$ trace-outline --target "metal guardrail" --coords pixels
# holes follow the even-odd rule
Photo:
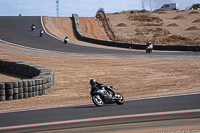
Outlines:
[[[27,77],[28,78],[17,81],[4,82],[0,82],[0,101],[11,100],[21,99],[24,98],[33,97],[38,95],[42,95],[46,94],[50,92],[55,89],[55,84],[54,71],[46,67],[30,63],[22,62],[18,62],[7,60],[1,59],[0,62],[0,72],[12,74],[15,74]]]

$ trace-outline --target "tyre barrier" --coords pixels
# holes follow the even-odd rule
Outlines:
[[[55,75],[53,70],[46,67],[30,63],[22,62],[18,62],[2,59],[0,61],[0,72],[12,74],[15,74],[26,77],[26,79],[23,79],[19,81],[1,82],[0,83],[0,101],[11,100],[21,99],[23,98],[34,97],[39,95],[43,95],[48,93],[55,89]]]
[[[125,48],[129,49],[129,48],[133,49],[144,50],[146,49],[146,45],[144,44],[139,44],[127,43],[115,41],[110,41],[104,40],[88,37],[83,33],[80,25],[78,15],[76,14],[72,14],[73,21],[77,38],[83,41],[97,44],[107,46],[117,47],[121,48]],[[154,50],[159,50],[176,51],[200,51],[200,46],[193,46],[177,45],[154,45]],[[102,10],[98,10],[102,12],[104,11]],[[105,16],[105,13],[104,14]],[[107,22],[108,24],[108,21]]]

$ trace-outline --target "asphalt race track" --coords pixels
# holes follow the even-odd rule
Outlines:
[[[92,104],[76,106],[62,107],[46,109],[32,110],[13,112],[0,112],[0,132],[24,132],[32,130],[33,131],[39,132],[47,130],[70,129],[80,127],[88,127],[92,126],[109,124],[109,125],[125,123],[139,123],[150,121],[158,121],[175,120],[180,119],[182,120],[192,118],[200,121],[200,94],[192,94],[188,95],[165,97],[125,101],[124,105],[115,105],[117,104],[106,105],[103,107],[97,107]],[[39,37],[39,32],[42,28],[41,21],[41,17],[0,17],[0,39],[5,41],[24,46],[29,47],[48,50],[75,53],[98,54],[123,55],[143,55],[147,54],[143,51],[118,50],[89,47],[73,44],[69,43],[65,45],[62,41],[56,39],[46,34],[43,35],[43,37]],[[200,54],[199,52],[154,52],[151,54],[158,55],[176,55],[199,56]],[[31,27],[32,23],[36,25],[36,29],[33,31],[31,31]],[[46,125],[40,124],[42,123],[46,123]],[[28,125],[26,126],[18,126],[20,125]],[[51,122],[58,122],[56,123],[49,123]]]
[[[0,17],[0,39],[5,41],[24,46],[29,47],[54,51],[67,52],[75,53],[96,54],[120,55],[143,55],[147,54],[143,51],[137,51],[121,50],[105,49],[101,48],[89,47],[84,46],[70,43],[64,44],[63,41],[58,40],[46,34],[43,35],[43,37],[39,37],[39,32],[42,28],[41,21],[41,17],[38,16],[34,17],[14,16],[16,17]],[[199,56],[200,52],[154,52],[151,54],[158,55],[192,55]],[[34,31],[31,31],[31,24],[35,24],[36,28]]]

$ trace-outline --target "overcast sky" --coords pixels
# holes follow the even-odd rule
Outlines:
[[[59,16],[64,16],[68,17],[75,13],[82,17],[94,17],[98,9],[102,7],[105,11],[107,13],[112,13],[119,12],[125,10],[141,10],[142,8],[142,0],[59,0]],[[47,16],[56,16],[56,0],[0,0],[0,16],[18,16],[16,15],[22,14],[22,16],[42,16],[40,15]],[[190,6],[194,3],[200,3],[200,0],[171,0],[174,2],[179,3],[179,9],[184,9],[189,6]],[[148,7],[146,7],[147,9],[148,11]]]

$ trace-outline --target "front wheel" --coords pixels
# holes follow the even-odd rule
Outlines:
[[[115,98],[116,104],[120,105],[124,104],[124,98],[120,93],[116,93],[115,95],[116,99]]]
[[[104,105],[103,99],[102,99],[100,95],[93,95],[92,98],[92,100],[95,105],[100,107]]]

